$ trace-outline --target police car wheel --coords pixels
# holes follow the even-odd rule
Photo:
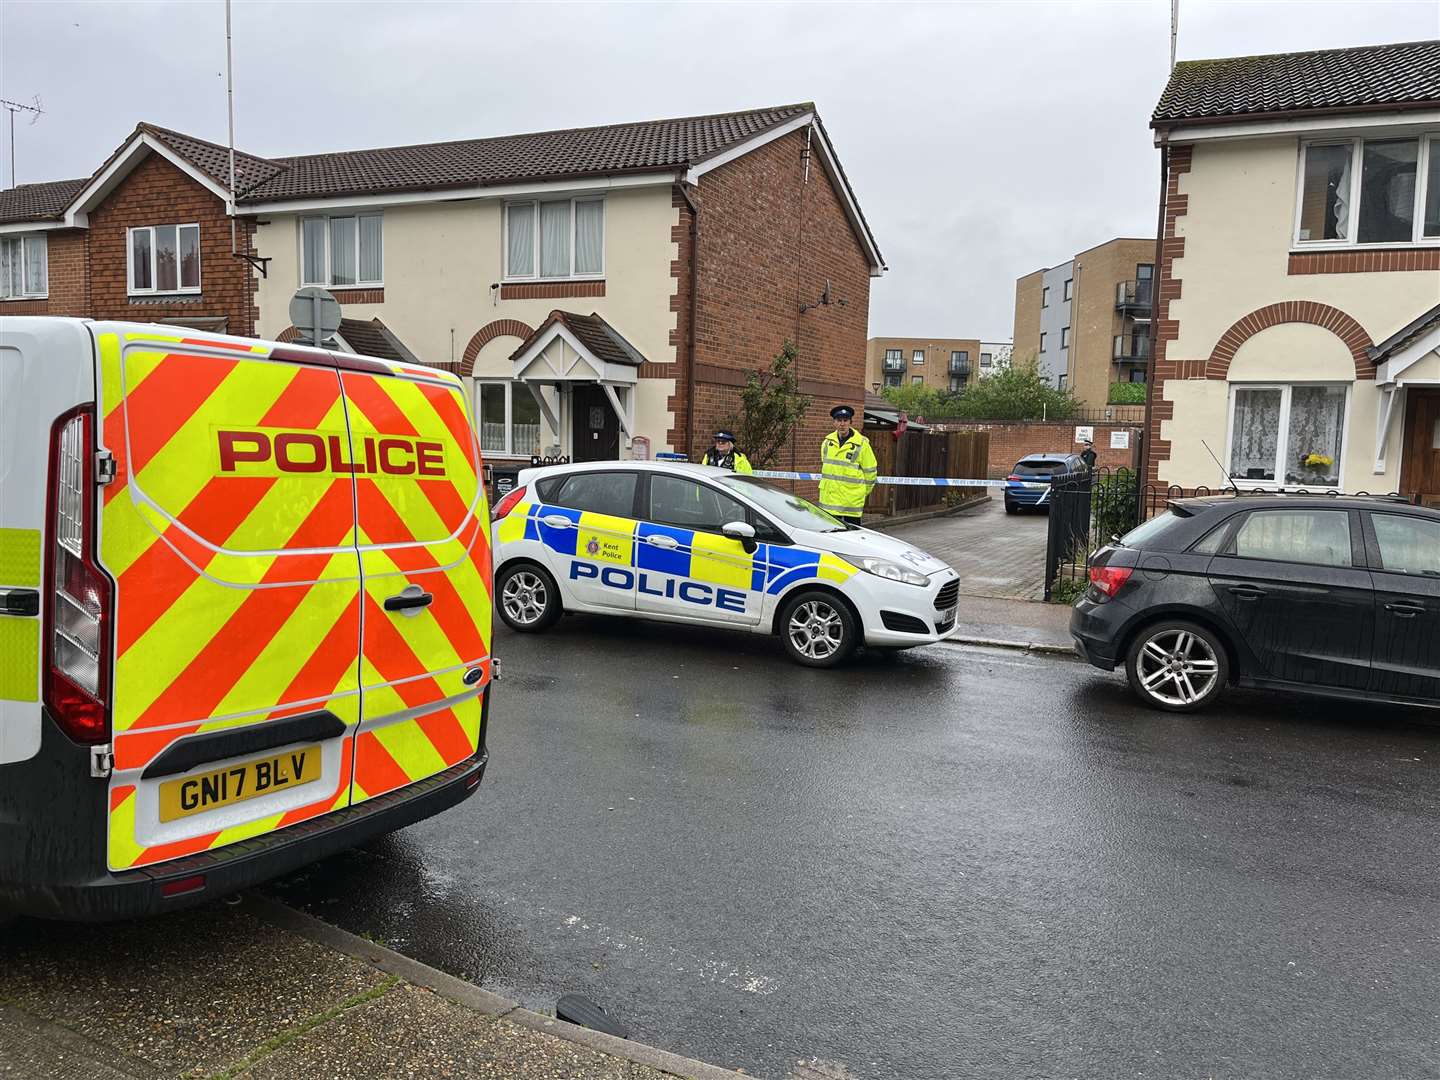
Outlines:
[[[789,602],[781,619],[781,637],[791,658],[804,665],[818,667],[832,667],[844,661],[854,650],[858,642],[858,629],[854,617],[844,603],[827,593],[811,591],[802,593]]]
[[[559,591],[552,577],[542,568],[530,563],[510,564],[502,569],[497,587],[500,598],[500,613],[503,620],[511,629],[521,632],[538,632],[546,629],[555,623],[562,613]]]

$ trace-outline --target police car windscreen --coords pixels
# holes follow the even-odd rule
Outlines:
[[[739,474],[731,474],[722,478],[721,482],[747,497],[784,525],[795,528],[818,532],[844,531],[845,526],[819,507],[764,480]]]

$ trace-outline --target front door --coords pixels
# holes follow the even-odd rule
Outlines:
[[[1353,565],[1359,532],[1358,520],[1344,509],[1269,509],[1250,512],[1209,567],[1209,578],[1217,598],[1269,678],[1363,691],[1369,683],[1374,615],[1374,591],[1368,570]]]
[[[619,458],[620,433],[617,417],[603,388],[597,384],[576,384],[572,391],[572,459],[577,462],[615,460]]]
[[[1420,391],[1412,388],[1408,391],[1401,473],[1401,489],[1403,493],[1417,496],[1421,506],[1440,506],[1440,391]]]
[[[756,562],[762,546],[744,543],[721,534],[725,523],[748,521],[744,506],[716,488],[690,479],[656,472],[650,475],[647,511],[637,530],[635,564],[638,570],[635,603],[637,611],[688,618],[707,618],[722,622],[752,625],[760,622],[763,594],[758,585],[765,579],[763,558]]]

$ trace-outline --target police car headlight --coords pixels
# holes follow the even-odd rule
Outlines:
[[[867,572],[886,579],[912,585],[921,586],[928,584],[928,578],[917,571],[886,559],[871,557],[857,556],[844,558],[853,565]]]

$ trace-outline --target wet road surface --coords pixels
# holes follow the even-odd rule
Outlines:
[[[863,654],[851,668],[825,673],[792,666],[772,640],[574,616],[541,638],[496,631],[506,678],[496,687],[489,742],[493,762],[479,794],[461,807],[277,884],[279,898],[529,1005],[547,1008],[565,991],[591,995],[646,1043],[764,1076],[785,1077],[798,1059],[833,1063],[851,1077],[1414,1077],[1440,1075],[1440,721],[1423,712],[1237,692],[1199,720],[1140,709],[1116,677],[1065,659],[943,646],[896,655]]]

